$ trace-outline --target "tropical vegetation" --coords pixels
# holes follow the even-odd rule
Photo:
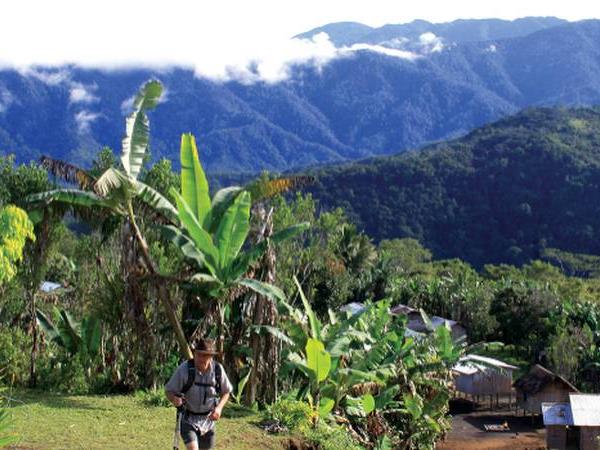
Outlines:
[[[527,260],[524,265],[472,264],[459,259],[438,259],[437,248],[427,248],[415,237],[374,240],[341,208],[324,208],[306,188],[318,191],[324,180],[303,176],[276,177],[266,174],[235,186],[223,186],[212,192],[195,137],[187,132],[179,137],[180,171],[174,171],[169,160],[150,161],[150,115],[161,103],[162,85],[154,79],[142,85],[126,121],[120,159],[108,148],[100,149],[89,169],[47,157],[38,163],[17,166],[13,157],[0,158],[0,339],[1,383],[27,398],[26,386],[73,395],[132,393],[146,405],[162,409],[164,400],[160,388],[190,351],[188,343],[199,336],[216,338],[224,365],[234,386],[233,402],[253,409],[307,443],[325,449],[431,449],[449,430],[448,404],[453,395],[451,367],[473,347],[454,340],[447,326],[435,328],[427,317],[436,315],[460,322],[466,328],[468,341],[489,354],[498,351],[522,367],[539,361],[587,391],[600,392],[600,313],[597,256],[546,246],[541,260]],[[399,303],[421,310],[427,333],[409,331],[406,316],[390,312]],[[0,440],[6,433],[7,412],[0,412]],[[352,190],[347,190],[347,201],[357,201]],[[411,164],[421,165],[420,157],[412,156]],[[422,158],[438,158],[434,150]]]

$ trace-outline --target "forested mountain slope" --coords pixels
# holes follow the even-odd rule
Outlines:
[[[600,108],[561,109],[538,108],[526,110],[516,115],[473,131],[463,138],[392,157],[384,157],[312,171],[318,180],[311,190],[324,207],[343,206],[354,220],[372,236],[378,239],[409,236],[417,238],[439,258],[459,257],[477,266],[487,263],[510,263],[519,264],[538,257],[547,246],[577,253],[600,254]]]

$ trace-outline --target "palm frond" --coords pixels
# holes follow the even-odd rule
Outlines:
[[[86,190],[91,189],[96,180],[96,179],[83,169],[67,162],[44,155],[40,160],[40,164],[52,175],[57,178],[59,178],[66,182],[76,184],[82,189]]]

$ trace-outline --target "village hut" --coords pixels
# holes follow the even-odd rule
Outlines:
[[[546,433],[547,448],[561,450],[569,448],[577,448],[583,450],[596,450],[600,448],[600,395],[569,393],[569,402],[545,402],[541,405]]]
[[[512,378],[513,372],[517,367],[493,358],[470,354],[463,356],[453,368],[455,376],[455,387],[458,392],[474,396],[512,396],[513,390],[512,385],[513,381]]]
[[[573,392],[580,392],[569,381],[545,368],[537,364],[532,367],[528,373],[517,380],[514,384],[517,396],[517,404],[526,412],[533,414],[542,414],[541,403],[568,402],[569,394]]]
[[[428,324],[426,324],[419,310],[408,306],[400,304],[391,308],[391,313],[397,315],[405,315],[407,318],[407,328],[417,333],[427,333],[431,331]],[[430,316],[431,325],[436,329],[441,326],[449,326],[451,331],[452,338],[455,342],[457,341],[466,339],[467,334],[465,329],[461,324],[456,321],[437,316]]]

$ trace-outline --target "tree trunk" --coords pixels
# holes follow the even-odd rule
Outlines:
[[[36,236],[36,241],[33,245],[31,256],[31,260],[27,262],[27,279],[26,284],[29,306],[30,323],[29,332],[32,337],[32,345],[30,363],[30,372],[29,387],[36,387],[37,383],[37,376],[36,365],[38,349],[38,336],[39,332],[37,324],[36,306],[36,295],[45,273],[45,267],[46,251],[49,243],[51,227],[50,220],[50,213],[45,209],[43,218],[39,226]]]
[[[32,341],[32,345],[30,363],[30,374],[29,385],[31,388],[35,388],[37,384],[36,362],[38,349],[38,332],[36,311],[35,292],[31,292],[30,305],[30,314],[32,318],[31,327]]]
[[[245,396],[245,405],[251,405],[257,401],[264,403],[271,403],[276,401],[278,390],[278,375],[280,364],[279,342],[273,335],[253,329],[250,336],[250,345],[252,350],[253,362]],[[259,326],[266,325],[276,327],[278,320],[277,308],[272,299],[253,293],[253,303],[254,309],[252,317],[252,325]],[[273,208],[267,212],[263,204],[255,205],[253,212],[258,219],[259,227],[253,238],[254,243],[259,243],[273,235]],[[276,276],[276,256],[273,248],[270,245],[261,259],[259,266],[255,273],[255,278],[267,283],[274,284]]]
[[[177,341],[179,345],[182,356],[186,359],[192,359],[193,356],[187,341],[180,322],[177,317],[176,312],[176,308],[171,299],[167,288],[160,278],[158,273],[150,256],[148,246],[136,223],[131,202],[128,202],[128,209],[130,222],[133,228],[142,253],[143,258],[148,270],[152,276],[157,288],[160,299],[168,319],[175,333]]]

